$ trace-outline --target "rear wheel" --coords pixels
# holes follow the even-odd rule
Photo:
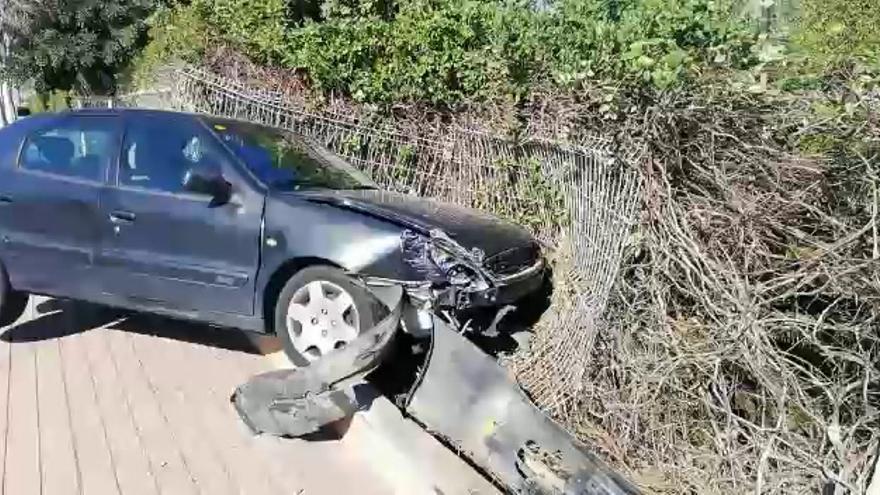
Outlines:
[[[355,283],[353,279],[337,268],[325,266],[312,266],[297,272],[286,284],[279,295],[275,310],[275,329],[283,344],[288,357],[296,366],[306,366],[334,351],[343,348],[363,331],[374,325],[376,321],[376,309],[372,299],[365,289]]]
[[[4,266],[0,263],[0,326],[6,326],[12,324],[22,315],[28,303],[29,295],[24,292],[15,291],[10,285],[6,270]]]

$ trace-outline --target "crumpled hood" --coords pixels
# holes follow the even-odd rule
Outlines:
[[[481,249],[488,257],[510,249],[527,246],[534,242],[533,237],[522,227],[485,213],[455,205],[387,191],[374,190],[335,191],[322,190],[320,191],[304,191],[293,193],[298,197],[310,201],[328,204],[379,217],[425,234],[432,229],[440,229],[460,244],[469,249],[475,247]]]

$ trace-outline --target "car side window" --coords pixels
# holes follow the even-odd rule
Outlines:
[[[179,193],[183,191],[183,179],[189,169],[196,165],[208,165],[220,167],[222,154],[211,136],[201,125],[186,118],[167,118],[163,116],[139,116],[130,121],[126,127],[119,168],[118,184],[171,193]]]
[[[93,181],[102,181],[106,170],[116,153],[116,122],[113,117],[70,117],[31,134],[26,140],[21,157],[20,165],[23,169],[43,172],[61,176],[83,179]]]

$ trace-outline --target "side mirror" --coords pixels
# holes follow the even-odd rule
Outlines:
[[[231,186],[223,177],[218,168],[201,165],[196,165],[188,170],[184,176],[183,183],[183,187],[187,191],[199,194],[204,194],[212,197],[216,205],[224,204],[229,201],[231,194]]]
[[[16,112],[18,117],[26,117],[31,115],[31,112],[29,108],[24,106],[18,106]]]

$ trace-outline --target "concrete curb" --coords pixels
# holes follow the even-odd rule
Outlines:
[[[388,400],[383,397],[375,400],[369,410],[355,415],[344,439],[349,446],[358,451],[389,484],[395,488],[395,493],[408,494],[476,494],[488,495],[500,493],[494,486],[469,465],[414,422],[404,417],[398,408]]]

